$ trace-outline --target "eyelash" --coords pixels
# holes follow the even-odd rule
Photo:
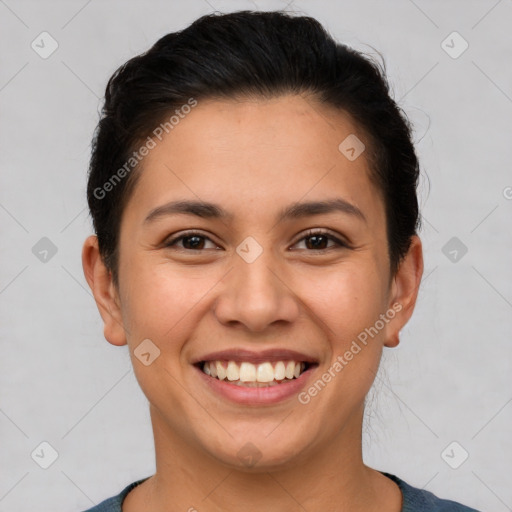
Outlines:
[[[297,241],[294,245],[308,238],[315,236],[320,236],[325,237],[334,242],[335,246],[328,247],[323,249],[312,249],[310,250],[306,249],[307,252],[323,252],[328,251],[334,248],[349,248],[348,244],[342,241],[327,231],[323,230],[308,230],[302,238]],[[191,238],[195,236],[214,242],[207,236],[195,231],[189,231],[165,242],[164,246],[167,248],[172,248],[178,242],[187,238]],[[181,251],[194,252],[206,250],[207,249],[192,249],[180,248]]]

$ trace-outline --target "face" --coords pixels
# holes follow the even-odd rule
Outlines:
[[[380,192],[371,183],[364,151],[355,161],[339,150],[340,143],[354,133],[364,143],[364,135],[347,115],[327,108],[300,96],[292,95],[270,100],[202,101],[144,157],[142,173],[123,214],[119,244],[119,289],[109,315],[103,314],[106,339],[117,345],[128,343],[136,377],[150,403],[154,425],[169,438],[205,457],[236,467],[249,467],[248,460],[258,461],[254,470],[289,465],[334,445],[342,431],[355,437],[360,430],[364,399],[374,379],[384,345],[393,346],[412,309],[421,271],[419,263],[404,268],[403,275],[390,276],[384,205]]]

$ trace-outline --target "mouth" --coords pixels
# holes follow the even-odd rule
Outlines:
[[[218,396],[241,405],[252,406],[272,405],[291,398],[307,385],[315,369],[319,366],[319,361],[311,357],[294,351],[273,349],[257,353],[240,349],[222,351],[206,355],[192,362],[201,380],[211,392]]]
[[[274,361],[266,361],[256,364],[247,361],[221,360],[212,360],[198,362],[196,366],[205,374],[220,381],[224,381],[238,386],[247,387],[255,387],[262,388],[275,386],[287,383],[297,379],[306,371],[316,364],[305,361],[286,360]]]

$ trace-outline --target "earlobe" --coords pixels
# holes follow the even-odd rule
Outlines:
[[[388,348],[394,348],[399,345],[400,341],[400,332],[398,331],[393,330],[387,337],[386,341],[384,345]]]
[[[393,309],[397,312],[393,320],[387,327],[385,347],[396,347],[399,343],[399,334],[412,315],[416,302],[423,272],[423,257],[422,244],[419,237],[416,235],[412,237],[410,247],[393,279],[388,307]]]
[[[85,240],[82,251],[82,264],[85,277],[93,294],[95,301],[104,324],[104,336],[111,344],[121,346],[127,343],[125,330],[123,324],[120,305],[117,295],[117,291],[112,281],[112,276],[110,271],[106,267],[100,256],[97,236],[91,235]]]

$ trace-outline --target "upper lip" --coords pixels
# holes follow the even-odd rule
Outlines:
[[[317,359],[306,354],[291,350],[283,349],[269,349],[256,352],[243,349],[232,349],[213,352],[197,358],[193,361],[193,364],[208,361],[224,360],[246,362],[257,364],[269,361],[292,361],[313,363],[317,363]]]

